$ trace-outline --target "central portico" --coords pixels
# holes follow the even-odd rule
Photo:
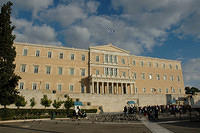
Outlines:
[[[89,75],[90,93],[101,94],[117,94],[115,95],[122,94],[120,95],[129,94],[134,94],[135,86],[135,82],[130,73],[130,55],[128,51],[119,48],[112,45],[113,44],[109,44],[107,45],[90,47],[89,52],[89,58],[90,56],[89,65]]]

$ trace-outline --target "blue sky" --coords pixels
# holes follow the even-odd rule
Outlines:
[[[17,36],[15,41],[22,42],[37,43],[49,45],[61,45],[69,47],[83,48],[86,49],[90,46],[95,45],[103,45],[108,43],[112,43],[121,48],[128,50],[136,55],[156,57],[170,59],[178,60],[182,61],[182,64],[185,86],[195,86],[200,88],[200,31],[200,0],[12,0],[13,4],[12,21],[16,28],[13,33]],[[8,0],[1,0],[1,5]]]

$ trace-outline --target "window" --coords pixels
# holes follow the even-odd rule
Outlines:
[[[171,88],[171,92],[174,93],[175,93],[175,90],[172,86]]]
[[[38,73],[39,66],[38,65],[34,65],[34,73]]]
[[[58,74],[61,75],[62,75],[63,70],[62,67],[58,67]]]
[[[75,56],[74,58],[74,54],[71,54],[71,60],[74,60]]]
[[[37,84],[36,83],[32,83],[32,90],[36,90],[37,88]]]
[[[114,76],[117,76],[117,68],[114,68]]]
[[[148,64],[150,68],[152,65],[152,63],[150,62]]]
[[[96,70],[96,75],[99,75],[99,70]]]
[[[57,85],[57,90],[60,91],[62,90],[62,85],[60,84]]]
[[[74,75],[74,68],[70,68],[70,75]]]
[[[20,82],[19,87],[19,89],[24,89],[24,82]]]
[[[85,55],[82,55],[82,61],[85,61]]]
[[[157,77],[157,80],[160,80],[160,75],[158,73],[156,77]]]
[[[181,77],[177,76],[177,81],[180,82],[180,78]]]
[[[113,68],[110,68],[110,76],[113,76]]]
[[[140,64],[143,68],[144,65],[144,62],[142,61],[141,60]]]
[[[167,87],[166,89],[166,93],[170,92],[169,91]]]
[[[149,79],[152,79],[152,74],[149,74]]]
[[[21,72],[26,72],[26,64],[21,64],[20,71]]]
[[[155,63],[155,65],[158,69],[159,64],[157,63]]]
[[[179,88],[179,92],[180,94],[182,90],[180,89],[182,88]]]
[[[135,88],[135,93],[139,92],[138,91],[138,88]]]
[[[114,63],[117,63],[117,56],[115,54],[114,59]]]
[[[84,93],[84,84],[82,82],[81,87],[81,93]]]
[[[105,57],[105,62],[108,63],[108,54],[106,54]]]
[[[96,56],[96,62],[99,62],[99,56]]]
[[[136,65],[136,63],[134,59],[132,62],[133,65]]]
[[[178,70],[178,65],[176,65],[176,70]]]
[[[69,88],[69,89],[72,93],[74,86],[72,85],[70,85]]]
[[[59,59],[63,59],[64,56],[63,53],[59,53]]]
[[[85,76],[85,69],[81,69],[81,76]]]
[[[171,75],[170,78],[171,81],[175,80],[174,79],[173,75]]]
[[[50,88],[50,87],[49,83],[46,83],[45,86],[46,90],[49,90]]]
[[[142,79],[145,79],[145,73],[142,73],[141,76]]]
[[[167,80],[167,76],[165,74],[163,77],[163,80]]]
[[[108,75],[108,68],[105,68],[104,70],[104,74],[107,75]]]
[[[110,63],[114,62],[112,60],[112,55],[110,55],[109,58]]]
[[[126,59],[122,58],[122,64],[125,64],[125,60]]]
[[[38,50],[36,50],[36,52],[35,56],[38,57],[40,56],[40,51]]]
[[[169,63],[169,68],[172,69],[172,65],[170,64]]]
[[[51,67],[50,66],[46,66],[46,74],[50,74],[51,72]]]
[[[163,92],[162,91],[161,87],[160,89],[159,87],[159,93]]]
[[[47,58],[51,58],[52,57],[52,53],[53,52],[49,51],[47,56],[49,57]]]
[[[146,88],[143,88],[143,92],[145,93],[146,92]]]
[[[152,93],[156,91],[156,89],[155,88],[151,88],[151,91]]]
[[[23,49],[23,56],[27,56],[28,50],[29,49]]]
[[[137,78],[136,73],[135,71],[133,74],[133,78],[136,79]]]
[[[126,78],[126,72],[122,72],[124,78],[125,76]]]
[[[162,66],[164,70],[165,68],[165,64],[163,62]]]

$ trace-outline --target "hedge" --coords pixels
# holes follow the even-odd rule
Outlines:
[[[45,118],[49,118],[53,112],[54,112],[57,118],[59,118],[72,117],[73,111],[74,110],[70,109],[67,115],[67,110],[65,109],[57,109],[59,110],[53,109],[6,109],[2,108],[1,110],[0,108],[0,120],[8,120],[25,119],[34,119]],[[81,109],[81,111],[85,111],[87,113],[96,113],[97,111],[97,109]]]

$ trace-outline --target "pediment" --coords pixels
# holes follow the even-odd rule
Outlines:
[[[98,50],[102,51],[115,52],[120,53],[124,53],[129,54],[130,52],[123,49],[119,48],[115,46],[110,43],[110,44],[105,45],[95,46],[90,47],[90,49]]]

